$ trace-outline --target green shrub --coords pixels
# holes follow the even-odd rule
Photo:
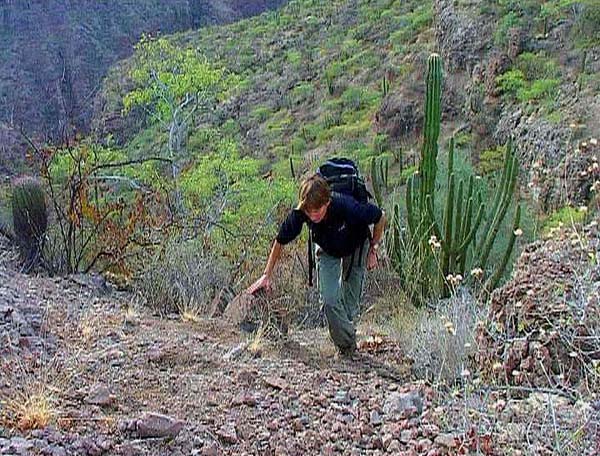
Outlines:
[[[390,40],[394,46],[401,46],[406,44],[413,40],[420,32],[431,26],[433,19],[433,10],[431,2],[424,2],[422,5],[402,16],[397,25],[398,30],[390,35]]]
[[[188,151],[193,155],[196,156],[201,154],[209,148],[220,139],[220,133],[218,129],[209,127],[207,128],[200,128],[193,131],[188,139],[187,146]]]
[[[591,48],[600,45],[600,0],[583,0],[578,2],[570,1],[567,2],[571,8],[572,11],[576,11],[575,16],[575,25],[573,33],[576,45],[582,48]]]
[[[344,91],[341,97],[342,104],[344,111],[354,112],[373,107],[379,102],[381,95],[378,91],[371,90],[360,87],[351,86]]]
[[[521,19],[516,13],[511,11],[507,14],[501,18],[500,23],[499,23],[494,35],[495,43],[500,46],[503,46],[507,44],[508,34],[509,30],[516,27],[520,26],[522,23]]]
[[[470,146],[471,145],[473,141],[472,134],[466,131],[463,131],[455,135],[455,145],[458,149],[462,149],[466,146]]]
[[[401,185],[405,184],[408,179],[418,170],[418,166],[416,165],[410,165],[412,166],[405,167],[402,171],[400,175],[400,183]]]
[[[249,116],[252,121],[258,123],[262,123],[266,121],[272,113],[272,111],[269,107],[260,105],[255,108],[250,112]]]
[[[231,138],[237,138],[240,134],[240,127],[239,122],[231,118],[226,120],[224,124],[220,127],[223,136]]]
[[[296,136],[291,140],[290,145],[290,152],[294,155],[300,154],[304,153],[307,149],[307,144],[305,140],[301,137],[300,136]]]
[[[554,78],[560,77],[560,68],[556,60],[537,53],[526,52],[518,56],[515,66],[518,69],[522,71],[525,79],[532,81],[537,79]]]
[[[388,151],[389,147],[389,138],[387,134],[381,134],[381,133],[376,135],[373,139],[373,148],[376,154],[379,155],[383,154],[384,152]]]
[[[501,91],[503,93],[511,96],[516,97],[518,91],[521,90],[527,86],[524,73],[518,69],[511,69],[500,75],[496,77],[496,83]]]
[[[180,180],[180,187],[187,209],[187,213],[191,216],[210,221],[215,225],[208,228],[211,234],[211,241],[223,249],[223,254],[234,261],[245,249],[249,254],[264,253],[272,239],[264,237],[253,240],[251,245],[246,244],[249,237],[256,236],[259,227],[265,225],[265,215],[270,213],[280,205],[290,206],[295,198],[296,190],[294,181],[290,178],[281,176],[276,181],[262,178],[265,168],[265,162],[247,156],[241,157],[236,142],[224,140],[215,146],[214,152],[199,157],[197,162],[183,173]],[[286,154],[283,149],[281,156],[286,158],[289,153],[288,147]]]
[[[266,124],[266,129],[268,137],[273,141],[280,139],[290,130],[293,124],[293,119],[288,110],[282,109],[273,115]]]
[[[291,67],[296,69],[299,68],[302,62],[302,55],[299,51],[291,50],[286,53],[286,60],[287,62]]]
[[[522,102],[526,102],[535,100],[550,99],[555,98],[561,82],[557,79],[540,79],[534,81],[527,87],[523,87],[516,92],[517,99]]]
[[[303,82],[298,85],[292,89],[290,94],[292,102],[297,105],[302,103],[306,101],[311,101],[314,95],[315,91],[313,85],[309,82]]]
[[[557,210],[548,216],[544,221],[541,228],[542,235],[548,235],[551,230],[564,226],[571,226],[574,224],[579,224],[585,221],[587,212],[583,210],[569,206],[565,206]]]
[[[483,151],[480,155],[479,159],[478,168],[481,174],[484,175],[501,170],[504,162],[504,157],[506,153],[506,145],[502,145],[494,148]]]

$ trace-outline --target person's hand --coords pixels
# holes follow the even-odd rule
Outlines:
[[[261,289],[264,289],[265,291],[270,292],[271,290],[271,282],[269,277],[265,274],[263,274],[260,278],[249,287],[246,291],[246,293],[250,294],[254,294]]]
[[[378,265],[378,261],[377,250],[372,246],[370,246],[369,249],[367,257],[367,270],[371,270],[375,269]]]

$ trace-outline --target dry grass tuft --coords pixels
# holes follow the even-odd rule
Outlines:
[[[202,307],[191,299],[187,304],[178,306],[179,313],[182,321],[197,324],[202,320],[202,316],[205,312]]]
[[[56,408],[57,401],[53,390],[50,385],[42,382],[32,382],[23,386],[22,389],[9,397],[0,399],[2,406],[0,413],[0,422],[4,427],[25,431],[44,428],[54,421],[59,412]]]
[[[408,305],[404,309],[399,310],[392,324],[396,337],[407,354],[413,361],[413,371],[418,377],[437,381],[448,384],[452,384],[461,377],[461,373],[468,367],[470,356],[475,346],[476,325],[482,312],[480,304],[465,290],[461,289],[448,299],[439,301],[435,310],[424,308],[418,309]]]
[[[266,326],[262,323],[253,334],[250,342],[248,346],[248,350],[251,354],[255,356],[259,356],[263,353],[264,349],[266,333]]]

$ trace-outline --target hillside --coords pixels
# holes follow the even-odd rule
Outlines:
[[[0,129],[15,129],[17,137],[20,127],[39,142],[58,141],[89,131],[92,101],[103,78],[111,66],[119,60],[131,55],[133,45],[138,41],[142,33],[156,33],[169,34],[177,31],[195,29],[211,24],[231,22],[282,5],[282,0],[252,2],[196,0],[173,0],[167,3],[152,0],[111,2],[69,2],[62,0],[18,2],[2,0],[0,4],[0,38],[3,44],[0,56]],[[10,158],[23,159],[20,138],[14,139],[10,135],[0,134],[0,168],[5,167],[12,174],[19,168]]]
[[[235,95],[217,106],[213,115],[198,117],[187,138],[191,156],[204,148],[202,137],[207,126],[222,132],[239,144],[241,154],[268,160],[278,172],[284,170],[289,156],[300,163],[300,170],[309,168],[312,162],[333,153],[342,153],[363,160],[372,155],[390,154],[400,171],[415,162],[422,117],[424,60],[431,51],[440,51],[445,59],[445,77],[442,124],[446,134],[457,132],[457,143],[482,174],[494,169],[508,136],[514,136],[521,162],[523,189],[527,185],[534,205],[549,213],[568,202],[577,205],[570,190],[565,193],[555,189],[574,144],[600,130],[599,97],[598,5],[594,0],[574,3],[572,8],[553,2],[528,1],[521,5],[499,2],[453,2],[440,0],[432,2],[360,2],[338,1],[325,4],[297,0],[280,11],[227,26],[178,35],[172,39],[178,46],[198,48],[212,62],[241,78]],[[109,134],[121,144],[130,144],[137,154],[166,145],[163,130],[148,122],[148,118],[139,110],[121,119],[123,97],[132,87],[127,74],[136,67],[131,60],[112,70],[97,100],[94,124],[99,140]],[[544,177],[528,172],[534,163],[544,163]]]

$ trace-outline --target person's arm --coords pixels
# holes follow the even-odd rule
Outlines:
[[[378,222],[374,225],[373,229],[373,233],[371,241],[371,246],[379,245],[382,239],[384,230],[386,225],[386,216],[384,211],[382,209],[382,214]]]
[[[379,248],[380,243],[382,239],[384,230],[386,225],[386,218],[385,213],[382,209],[382,214],[378,221],[373,228],[373,234],[371,239],[370,244],[369,250],[367,258],[367,269],[371,270],[378,266],[378,261],[377,252]]]
[[[281,255],[282,246],[276,239],[273,243],[267,262],[263,275],[246,290],[247,293],[252,294],[263,288],[267,291],[270,291],[271,287],[271,279],[273,271]]]
[[[272,246],[263,275],[246,290],[246,292],[252,294],[263,288],[268,291],[271,289],[271,278],[275,267],[281,255],[282,247],[295,239],[300,234],[304,221],[304,217],[302,212],[298,210],[293,210],[281,225],[277,236]]]

